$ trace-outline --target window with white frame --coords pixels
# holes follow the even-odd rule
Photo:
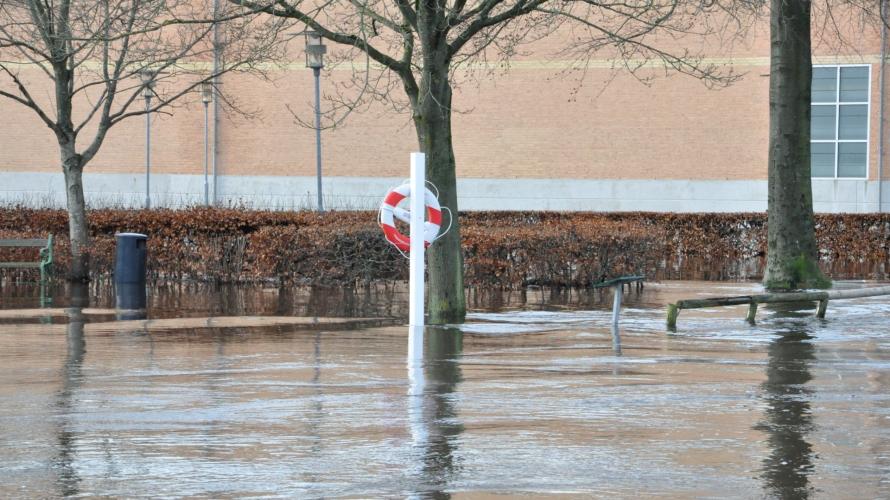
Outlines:
[[[811,135],[811,168],[813,178],[866,178],[868,162],[870,79],[870,65],[846,65],[842,66],[813,66],[812,78]]]

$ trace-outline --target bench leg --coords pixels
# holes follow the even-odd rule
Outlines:
[[[676,332],[677,327],[676,326],[677,319],[680,311],[679,307],[675,304],[668,304],[667,309],[667,328],[669,331]]]
[[[749,309],[746,318],[747,322],[752,325],[757,324],[755,319],[758,307],[758,303],[752,300],[749,305]]]
[[[818,302],[818,306],[817,310],[816,317],[820,319],[824,319],[825,317],[826,312],[828,303],[828,299],[823,299]]]
[[[41,263],[40,268],[40,307],[47,307],[51,302],[51,298],[47,296],[48,274],[48,263]]]

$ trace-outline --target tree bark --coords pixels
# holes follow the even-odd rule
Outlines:
[[[804,288],[825,288],[831,285],[819,269],[817,262],[818,257],[814,227],[810,154],[811,75],[810,1],[806,0],[771,0],[771,56],[769,105],[770,109],[770,125],[768,183],[768,242],[767,265],[764,282],[768,289],[785,290]]]
[[[451,221],[443,220],[445,226],[450,225],[449,231],[431,246],[428,255],[429,283],[429,320],[430,324],[460,323],[464,321],[466,308],[463,277],[463,263],[459,224],[455,164],[449,119],[447,123],[432,124],[427,127],[424,144],[424,150],[428,156],[427,169],[427,178],[439,188],[441,205],[449,209],[451,215],[445,214]],[[450,95],[448,95],[448,105],[450,105]]]
[[[463,263],[458,212],[455,162],[451,129],[451,111],[452,91],[448,76],[449,64],[446,45],[442,43],[439,47],[433,39],[425,49],[425,62],[414,117],[415,125],[420,145],[427,158],[426,167],[427,179],[439,189],[441,205],[450,209],[450,221],[442,219],[445,226],[450,223],[450,230],[431,246],[428,253],[429,286],[427,310],[430,324],[460,323],[464,321],[466,312],[463,276]]]
[[[89,280],[89,236],[82,179],[84,163],[80,155],[71,152],[63,155],[63,170],[64,174],[69,222],[69,235],[71,247],[71,265],[68,277],[70,281],[84,282]]]
[[[90,157],[85,157],[77,152],[76,145],[77,134],[73,121],[73,97],[74,73],[70,68],[71,60],[68,47],[63,44],[52,48],[58,55],[53,65],[55,88],[56,120],[54,128],[59,147],[64,177],[68,216],[69,234],[71,262],[67,278],[73,282],[89,282],[90,263],[89,258],[89,235],[82,179],[83,170]],[[67,11],[63,5],[61,17],[67,21]],[[67,23],[62,28],[67,29]],[[100,130],[104,130],[101,123]]]

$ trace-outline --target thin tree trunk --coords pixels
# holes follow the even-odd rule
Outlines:
[[[439,189],[441,206],[449,208],[451,214],[443,214],[443,231],[450,222],[450,230],[431,246],[428,253],[429,287],[427,308],[430,324],[459,323],[464,322],[466,311],[463,276],[463,263],[458,216],[457,192],[455,166],[451,129],[451,105],[452,91],[448,78],[448,63],[444,60],[432,65],[428,59],[421,84],[421,91],[415,113],[415,123],[420,144],[427,157],[426,178]]]
[[[767,267],[763,281],[768,289],[783,290],[802,288],[823,288],[831,285],[818,268],[814,226],[810,161],[811,53],[810,24],[810,2],[806,0],[771,0],[771,32],[770,109],[770,132],[768,182],[768,244]]]
[[[67,201],[67,207],[69,219],[69,235],[71,247],[71,265],[68,280],[84,282],[89,280],[89,236],[82,179],[83,163],[79,154],[69,154],[64,157],[63,164]]]

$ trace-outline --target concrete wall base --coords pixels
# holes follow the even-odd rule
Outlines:
[[[767,205],[767,182],[763,180],[739,181],[697,180],[486,179],[460,179],[458,185],[460,210],[484,210],[621,211],[690,212],[763,212]],[[220,176],[217,181],[216,202],[218,206],[281,210],[316,209],[315,177],[253,176]],[[880,211],[890,213],[890,181],[813,179],[814,205],[816,212],[835,213],[866,213],[879,211],[879,189],[883,189]],[[0,204],[34,207],[65,207],[65,194],[62,173],[0,172]],[[368,177],[328,177],[323,179],[325,208],[341,210],[376,209],[389,188],[401,183],[405,179]],[[84,173],[87,202],[91,208],[109,207],[140,208],[144,203],[145,176],[135,174]],[[155,174],[151,176],[152,206],[174,208],[204,205],[204,180],[202,175]]]

